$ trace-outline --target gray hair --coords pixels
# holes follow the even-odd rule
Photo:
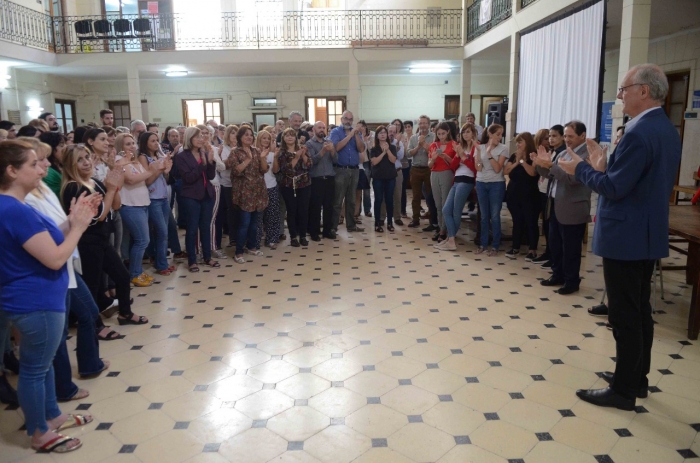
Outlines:
[[[134,130],[136,126],[140,124],[146,126],[146,124],[141,120],[133,120],[130,125],[132,131]]]
[[[635,83],[646,85],[649,87],[651,98],[656,101],[663,102],[665,101],[669,91],[669,86],[667,77],[661,68],[654,64],[647,63],[634,66],[631,70],[635,71]]]
[[[294,116],[297,115],[303,119],[303,118],[302,114],[298,111],[291,111],[289,114],[288,119],[290,119]]]
[[[115,131],[118,133],[130,133],[130,132],[129,128],[123,126],[119,126],[115,128]]]

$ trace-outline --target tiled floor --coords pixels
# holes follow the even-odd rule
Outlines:
[[[584,261],[582,290],[573,296],[560,296],[538,284],[549,273],[524,261],[474,256],[473,233],[466,229],[456,252],[435,252],[429,234],[399,226],[395,234],[340,232],[338,240],[313,243],[305,250],[285,245],[241,266],[225,260],[221,268],[189,274],[183,265],[171,277],[159,277],[156,286],[134,291],[136,312],[150,317],[152,325],[119,328],[125,339],[101,344],[102,355],[113,363],[108,373],[97,379],[76,382],[92,394],[84,401],[62,404],[64,411],[83,410],[95,416],[95,422],[68,434],[81,437],[85,446],[73,454],[41,456],[29,451],[19,410],[0,410],[0,462],[116,462],[356,463],[440,462],[669,463],[695,460],[700,452],[700,343],[686,341],[685,330],[690,293],[682,272],[665,272],[665,300],[659,300],[650,385],[652,392],[633,413],[597,408],[576,399],[575,389],[605,386],[596,373],[614,368],[614,341],[603,320],[589,316],[585,309],[599,302],[603,289],[601,260],[588,252]]]

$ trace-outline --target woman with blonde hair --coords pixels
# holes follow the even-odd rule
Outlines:
[[[252,128],[243,124],[237,133],[237,147],[230,155],[226,161],[226,167],[232,171],[232,205],[238,209],[238,226],[236,242],[235,262],[241,264],[246,262],[243,256],[247,244],[247,253],[261,257],[264,253],[254,248],[257,235],[257,216],[264,211],[268,204],[267,188],[264,179],[264,175],[268,170],[268,165],[266,160],[254,145],[254,136]]]
[[[220,267],[219,263],[211,258],[211,232],[210,227],[215,197],[215,191],[212,182],[216,175],[216,167],[213,150],[206,150],[204,146],[209,132],[204,137],[199,127],[188,127],[185,132],[183,143],[183,150],[176,155],[175,163],[183,183],[180,197],[187,223],[185,243],[188,256],[189,271],[193,273],[200,271],[197,262],[196,249],[197,233],[199,233],[202,243],[203,261],[205,265],[214,268]]]
[[[129,273],[109,240],[113,212],[121,208],[121,194],[124,178],[125,167],[109,172],[104,183],[93,177],[92,157],[84,146],[77,144],[67,148],[64,154],[63,169],[63,180],[60,197],[64,210],[68,214],[73,200],[84,194],[100,193],[102,200],[88,228],[78,244],[78,250],[83,257],[81,261],[84,279],[95,301],[99,300],[104,290],[105,274],[114,282],[119,306],[119,314],[118,321],[120,325],[137,324],[144,324],[148,322],[146,317],[136,315],[131,311],[130,282]],[[118,334],[108,333],[102,340],[120,339]]]
[[[282,224],[280,220],[280,195],[276,175],[279,170],[279,162],[272,134],[264,130],[258,133],[255,144],[262,156],[264,156],[268,165],[268,170],[264,175],[265,184],[267,189],[268,197],[268,204],[263,213],[258,215],[258,226],[256,238],[256,249],[260,248],[262,240],[263,226],[265,234],[265,245],[269,248],[273,250],[277,248],[281,232]]]

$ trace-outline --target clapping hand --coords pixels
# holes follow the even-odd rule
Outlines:
[[[571,148],[567,148],[567,152],[572,160],[570,161],[566,161],[562,159],[558,160],[558,164],[568,175],[575,175],[576,166],[583,161]]]
[[[92,201],[86,199],[86,194],[84,191],[79,198],[72,198],[68,217],[69,223],[71,228],[75,228],[84,231],[87,229],[96,213],[96,211],[91,202]]]
[[[111,169],[108,173],[105,179],[104,183],[108,190],[115,190],[120,189],[124,182],[124,176],[125,168],[118,168],[116,169]]]
[[[592,139],[587,139],[586,143],[589,154],[588,161],[594,169],[600,172],[605,172],[607,164],[607,156],[608,146],[602,147]]]
[[[169,157],[167,158],[165,158],[163,162],[164,166],[164,173],[167,174],[171,171],[173,164],[173,162],[171,158]]]

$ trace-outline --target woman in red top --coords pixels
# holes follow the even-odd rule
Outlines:
[[[430,145],[429,150],[429,166],[431,170],[431,188],[438,215],[439,229],[433,237],[433,241],[437,241],[441,242],[447,238],[447,229],[443,213],[443,209],[454,179],[454,172],[451,166],[452,161],[456,154],[455,147],[457,143],[453,141],[449,124],[442,122],[437,126],[436,133],[437,140]]]

